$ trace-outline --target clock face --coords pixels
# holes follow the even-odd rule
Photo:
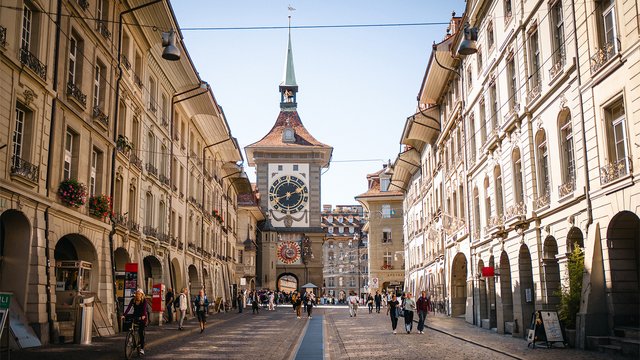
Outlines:
[[[286,241],[278,244],[277,254],[279,261],[285,264],[292,264],[297,262],[300,258],[301,249],[299,243],[291,241]]]
[[[309,199],[309,192],[307,187],[303,181],[295,176],[286,175],[278,178],[271,185],[269,192],[269,200],[273,208],[274,209],[286,213],[292,214],[300,211],[304,209]]]

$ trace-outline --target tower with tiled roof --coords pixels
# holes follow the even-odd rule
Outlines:
[[[268,217],[262,227],[262,236],[259,242],[257,272],[258,286],[289,291],[294,289],[299,290],[301,286],[309,282],[322,287],[322,241],[324,237],[324,231],[320,223],[321,215],[321,169],[328,168],[333,148],[315,139],[303,125],[297,110],[297,100],[298,86],[295,75],[291,42],[291,32],[289,31],[287,51],[282,82],[279,86],[280,98],[280,111],[275,123],[269,132],[261,139],[245,148],[248,164],[256,169],[257,188],[260,194],[260,206]]]

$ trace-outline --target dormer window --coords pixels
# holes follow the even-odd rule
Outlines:
[[[389,191],[388,190],[390,183],[390,179],[388,178],[381,178],[380,181],[380,189],[383,192]]]
[[[294,142],[295,140],[295,131],[291,128],[285,128],[283,134],[283,141],[286,142]]]

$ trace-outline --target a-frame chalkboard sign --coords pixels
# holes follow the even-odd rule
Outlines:
[[[548,349],[555,343],[561,343],[566,346],[563,334],[564,333],[556,311],[546,310],[539,310],[532,313],[531,323],[527,338],[529,347],[535,348],[537,343],[544,343]]]

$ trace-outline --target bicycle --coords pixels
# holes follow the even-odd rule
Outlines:
[[[131,359],[136,352],[140,357],[140,344],[138,332],[138,322],[142,320],[135,320],[132,316],[127,316],[125,322],[131,321],[131,325],[125,339],[125,346],[124,350],[126,359]]]

